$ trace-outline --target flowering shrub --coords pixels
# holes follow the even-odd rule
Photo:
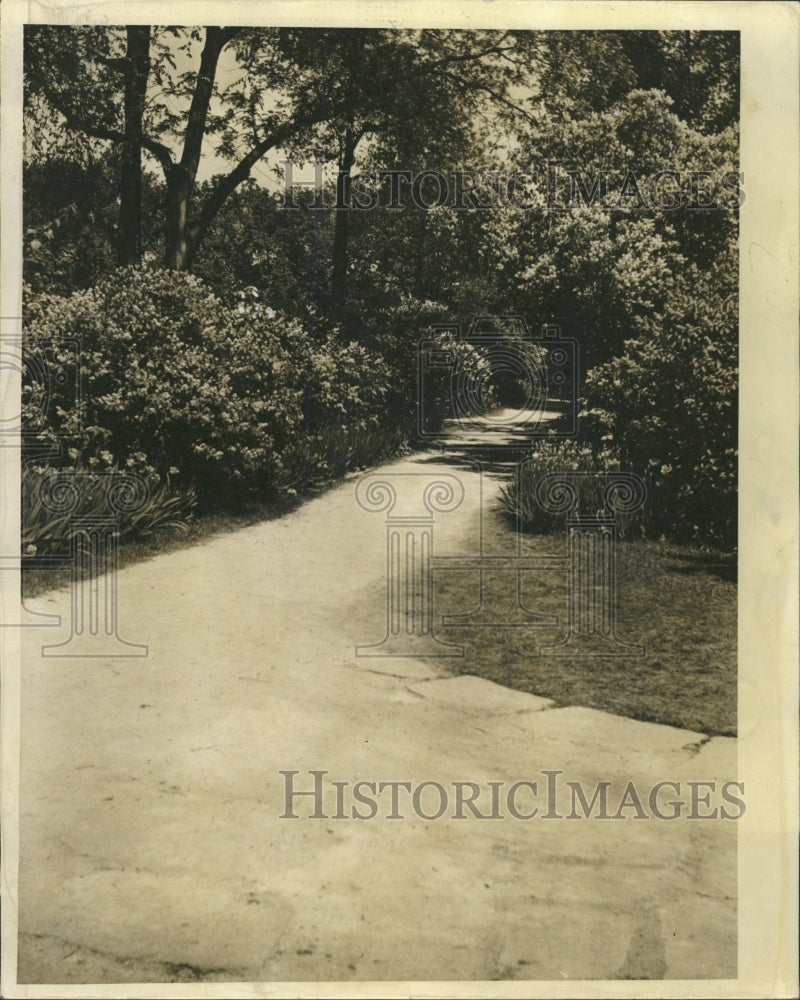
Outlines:
[[[78,404],[67,387],[55,390],[42,436],[64,441],[71,458],[99,471],[115,467],[170,476],[175,483],[196,484],[201,499],[241,496],[257,490],[263,494],[296,478],[325,477],[325,459],[313,451],[314,439],[333,426],[341,433],[362,432],[380,424],[389,382],[388,368],[358,344],[343,342],[336,331],[318,327],[312,314],[302,323],[261,306],[255,292],[244,295],[234,307],[220,302],[198,279],[184,273],[143,269],[120,269],[91,289],[27,304],[26,336],[32,341],[79,338],[83,400]]]
[[[565,515],[546,512],[537,502],[535,494],[536,485],[543,476],[577,471],[586,475],[573,481],[578,495],[578,510],[589,517],[603,510],[604,481],[591,474],[620,471],[620,464],[616,455],[606,449],[598,449],[571,440],[545,439],[534,445],[514,479],[500,491],[499,500],[501,509],[518,521],[522,530],[538,534],[557,533],[564,534]],[[639,511],[630,514],[617,514],[618,537],[625,539],[640,533],[645,512]]]
[[[648,481],[648,527],[651,533],[662,533],[673,539],[732,549],[737,543],[737,473],[738,335],[734,265],[722,260],[706,274],[689,272],[668,305],[662,320],[652,325],[645,335],[627,341],[624,353],[589,373],[586,380],[588,409],[586,427],[606,447],[616,451],[624,467],[637,472]]]
[[[412,436],[417,427],[418,375],[418,347],[420,340],[431,337],[433,325],[449,322],[452,318],[446,307],[440,303],[420,300],[410,296],[403,296],[397,301],[390,301],[385,297],[376,307],[364,300],[359,300],[359,309],[355,311],[351,321],[359,331],[359,340],[367,344],[371,351],[379,355],[390,369],[392,375],[386,408],[392,415],[392,424]]]
[[[644,509],[634,516],[648,535],[724,549],[735,549],[737,536],[737,327],[735,294],[724,300],[711,282],[694,275],[692,309],[680,294],[676,294],[663,317],[651,324],[645,335],[625,341],[624,352],[586,374],[586,408],[581,418],[581,444],[543,442],[525,467],[521,480],[504,491],[502,504],[510,513],[520,512],[524,528],[547,532],[552,526],[536,504],[533,491],[538,477],[546,472],[623,470],[641,475],[649,493]]]

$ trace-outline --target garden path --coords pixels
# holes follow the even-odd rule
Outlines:
[[[736,742],[576,707],[555,708],[547,701],[470,676],[451,676],[445,659],[356,657],[353,646],[380,641],[384,629],[385,515],[358,506],[353,477],[285,516],[129,567],[119,573],[119,629],[124,639],[149,646],[146,659],[42,659],[40,645],[64,637],[29,628],[23,638],[19,980],[34,982],[132,982],[199,979],[237,981],[734,978],[736,974],[736,822],[634,819],[630,807],[618,821],[543,819],[549,803],[562,817],[570,812],[570,780],[591,796],[598,781],[608,781],[612,814],[628,781],[633,781],[649,816],[648,792],[658,781],[686,781],[735,779]],[[425,451],[385,465],[379,473],[407,486],[456,474],[465,491],[459,510],[436,516],[436,552],[469,551],[481,511],[499,482]],[[416,803],[398,787],[400,820],[390,820],[390,787],[375,796],[379,814],[372,820],[353,819],[353,782],[438,781],[448,792],[448,810],[439,820],[424,819],[439,803],[432,785]],[[478,811],[491,814],[491,782],[502,782],[499,821],[454,817],[457,781],[476,782]],[[314,796],[293,799],[297,819],[283,819],[289,770],[298,791],[314,789],[313,771],[324,771],[324,818],[312,818]],[[516,800],[520,813],[541,809],[531,821],[513,818],[506,792],[521,780],[537,781],[538,797],[521,785]],[[69,594],[58,591],[31,604],[69,616]],[[548,803],[546,771],[556,772],[557,801]],[[345,819],[337,819],[335,780],[341,782]],[[673,788],[657,800],[668,814]],[[418,496],[405,513],[422,511]]]

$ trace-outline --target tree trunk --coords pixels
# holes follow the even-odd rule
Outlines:
[[[354,162],[356,142],[354,140],[352,125],[348,124],[345,131],[343,153],[337,180],[337,203],[334,234],[331,286],[331,301],[334,313],[341,313],[345,304],[347,275],[347,259],[350,207],[350,173]]]
[[[191,104],[181,160],[170,169],[167,180],[165,267],[176,270],[187,269],[192,249],[192,235],[189,218],[191,199],[200,158],[219,55],[234,29],[223,29],[219,27],[207,27],[204,47]]]
[[[125,82],[124,89],[124,115],[126,139],[121,148],[119,187],[120,198],[117,255],[118,263],[122,266],[137,264],[142,258],[142,162],[141,141],[143,120],[150,65],[150,26],[127,26]]]
[[[174,270],[185,270],[188,266],[189,242],[189,225],[188,220],[190,198],[193,184],[188,173],[179,163],[172,167],[167,178],[165,248],[165,267]]]
[[[416,262],[413,291],[414,297],[419,299],[423,298],[425,273],[425,256],[428,216],[428,210],[423,210],[420,214],[420,219],[417,237]]]

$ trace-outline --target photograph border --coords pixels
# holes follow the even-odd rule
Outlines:
[[[278,983],[17,984],[17,868],[19,856],[20,638],[16,629],[0,629],[3,668],[0,719],[2,726],[2,996],[11,997],[216,997],[265,996],[588,997],[608,995],[670,997],[790,997],[797,989],[798,680],[797,676],[798,540],[798,371],[800,112],[797,71],[800,64],[800,5],[781,2],[572,2],[568,0],[464,0],[434,4],[402,2],[205,2],[69,3],[44,4],[5,0],[0,11],[0,177],[1,335],[19,334],[22,258],[22,29],[24,23],[117,24],[142,23],[358,26],[565,29],[737,30],[741,32],[741,122],[740,167],[746,199],[740,210],[739,479],[739,696],[738,779],[745,783],[747,812],[738,825],[739,973],[737,980],[651,981],[340,982]],[[18,448],[1,448],[4,552],[18,552],[20,529]],[[1,415],[19,413],[20,386],[12,371],[0,371]],[[12,574],[0,574],[0,607],[13,607]]]

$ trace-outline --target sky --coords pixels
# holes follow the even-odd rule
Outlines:
[[[282,151],[272,150],[251,168],[251,177],[258,184],[274,192],[282,192],[284,187],[282,162],[287,158]],[[202,156],[197,175],[198,184],[210,179],[215,175],[229,172],[236,164],[216,154],[214,150],[214,137],[207,135],[204,140]],[[219,58],[215,80],[218,88],[223,89],[236,81],[238,70],[235,54],[230,46],[225,46]],[[174,53],[178,72],[198,71],[202,41],[193,43],[190,54],[178,51],[176,45]],[[314,180],[314,165],[309,165],[304,168],[294,168],[294,178],[298,180]],[[148,166],[160,175],[161,171],[156,160],[148,155]],[[221,112],[221,101],[213,100],[210,111],[214,114]],[[189,108],[170,101],[171,109],[186,112]],[[180,156],[179,144],[169,143],[177,160]],[[273,171],[280,167],[281,177],[276,177]]]

